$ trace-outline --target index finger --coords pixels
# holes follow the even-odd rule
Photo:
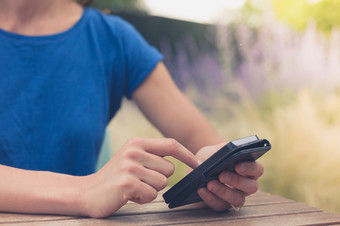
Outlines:
[[[194,169],[195,168],[199,165],[197,157],[191,152],[178,142],[174,139],[170,138],[145,138],[147,139],[142,139],[140,144],[145,151],[162,157],[167,156],[171,156],[177,159]]]

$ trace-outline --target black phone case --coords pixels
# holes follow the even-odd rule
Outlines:
[[[227,170],[233,171],[236,164],[243,161],[254,161],[271,149],[271,145],[267,139],[260,139],[255,135],[232,141],[224,146],[214,154],[172,187],[167,192],[162,195],[169,208],[173,208],[196,202],[202,201],[197,193],[197,189],[205,186],[210,181],[217,178],[220,172]]]

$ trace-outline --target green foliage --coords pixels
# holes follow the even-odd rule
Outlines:
[[[302,30],[306,27],[307,21],[310,16],[310,4],[306,1],[308,0],[287,0],[283,1],[277,0],[272,0],[273,5],[275,13],[278,19],[289,24],[295,28],[296,29],[301,31]]]
[[[315,19],[317,23],[317,27],[321,30],[326,32],[330,32],[334,27],[339,27],[340,25],[340,2],[337,0],[325,0],[321,1],[317,4],[311,6],[311,12],[312,18],[314,18]]]
[[[286,22],[296,29],[300,31],[304,30],[307,24],[310,20],[314,20],[316,23],[318,29],[328,34],[332,31],[332,29],[340,26],[340,5],[338,0],[321,0],[314,4],[307,0],[284,0],[286,1],[278,0],[272,0],[272,4],[276,15],[279,20]]]

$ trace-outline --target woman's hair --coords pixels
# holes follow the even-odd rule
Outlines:
[[[84,6],[85,6],[89,5],[95,0],[77,0],[75,1]]]

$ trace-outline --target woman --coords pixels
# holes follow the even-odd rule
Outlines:
[[[78,3],[71,0],[0,0],[0,179],[0,211],[31,213],[43,213],[105,217],[115,212],[129,200],[139,203],[146,203],[151,201],[157,196],[157,192],[167,186],[167,179],[174,171],[174,165],[163,156],[173,156],[193,168],[214,153],[224,142],[201,114],[176,87],[162,61],[162,55],[154,48],[148,45],[133,27],[118,17],[105,15],[94,9],[84,8]],[[106,126],[118,110],[123,96],[135,101],[145,115],[167,138],[155,139],[131,138],[100,171],[93,172]],[[257,180],[263,173],[262,164],[244,161],[236,166],[236,173],[222,172],[217,180],[209,182],[206,188],[200,188],[198,192],[204,202],[213,209],[221,211],[230,208],[231,205],[240,207],[244,204],[245,196],[256,192],[258,185]]]

